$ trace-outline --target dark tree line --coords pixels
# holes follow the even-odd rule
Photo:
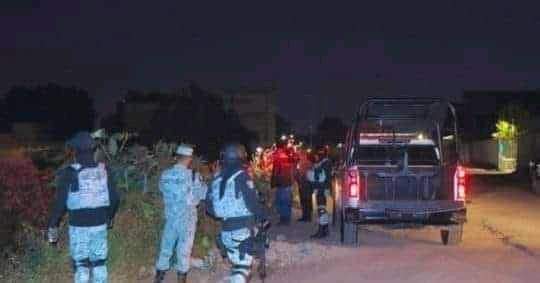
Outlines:
[[[206,154],[212,159],[217,158],[220,149],[225,143],[235,141],[247,145],[256,138],[255,134],[246,129],[241,123],[237,113],[231,109],[227,109],[226,105],[221,97],[204,90],[195,83],[191,83],[189,87],[189,94],[183,95],[168,93],[143,93],[131,91],[126,96],[123,103],[119,103],[118,112],[102,120],[102,126],[109,129],[122,129],[126,127],[122,122],[123,113],[126,109],[124,105],[132,103],[158,103],[157,110],[149,117],[151,127],[139,133],[139,142],[145,144],[151,144],[161,140],[176,142],[186,142],[196,145],[198,152]]]
[[[333,145],[338,142],[343,142],[345,138],[348,127],[341,119],[337,117],[332,117],[331,116],[323,118],[317,127],[317,131],[315,140],[317,144],[324,145],[328,144]]]
[[[18,122],[26,122],[37,123],[43,126],[47,134],[54,139],[64,139],[79,130],[92,130],[95,117],[95,113],[93,104],[93,100],[85,90],[74,87],[63,87],[57,84],[49,83],[49,84],[32,88],[21,86],[12,87],[5,96],[3,103],[5,111],[5,119],[9,125]]]

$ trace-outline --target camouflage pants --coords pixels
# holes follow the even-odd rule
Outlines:
[[[195,209],[194,213],[188,213],[174,217],[171,216],[167,217],[162,235],[159,257],[156,266],[157,270],[168,270],[170,267],[170,261],[176,247],[177,264],[176,264],[175,268],[178,272],[185,273],[189,272],[191,254],[196,231],[197,217],[197,212]]]
[[[107,273],[106,262],[108,249],[107,242],[107,228],[105,224],[100,226],[88,227],[83,227],[69,226],[69,231],[70,253],[72,258],[75,271],[75,283],[85,283],[90,281],[90,269],[92,269],[92,277],[94,283],[103,283],[107,282]]]
[[[227,254],[228,258],[232,264],[232,271],[230,277],[229,276],[230,283],[246,283],[248,278],[250,274],[251,266],[253,262],[253,257],[248,254],[241,255],[239,249],[240,243],[247,239],[251,236],[251,231],[247,228],[231,231],[225,231],[221,232],[221,237],[224,245],[227,250]]]
[[[327,209],[327,200],[329,196],[330,198],[330,190],[326,189],[317,189],[313,192],[316,196],[317,204],[318,217],[318,221],[317,221],[319,225],[328,225],[330,220],[329,217]]]

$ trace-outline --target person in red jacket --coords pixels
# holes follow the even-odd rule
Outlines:
[[[271,185],[273,188],[277,188],[275,200],[275,205],[278,211],[280,218],[279,225],[289,225],[291,220],[292,210],[292,187],[294,180],[295,160],[293,152],[287,148],[286,142],[282,142],[278,144],[277,150],[274,152],[273,159],[273,168],[271,180]]]

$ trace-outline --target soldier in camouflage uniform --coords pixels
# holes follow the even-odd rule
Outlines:
[[[177,264],[175,268],[177,270],[178,282],[187,282],[187,274],[189,270],[190,264],[191,253],[195,235],[197,223],[197,206],[201,200],[205,198],[207,187],[202,181],[200,175],[189,168],[193,158],[193,148],[186,145],[180,145],[176,151],[178,158],[178,163],[172,167],[163,172],[160,181],[159,188],[163,195],[165,214],[165,224],[162,236],[159,256],[156,266],[156,276],[154,282],[159,283],[163,281],[166,272],[170,267],[170,261],[176,246]]]
[[[218,245],[222,251],[229,259],[232,264],[232,271],[229,279],[231,283],[244,283],[249,281],[251,267],[254,259],[252,251],[253,249],[253,238],[255,234],[255,224],[259,221],[266,219],[263,208],[259,202],[253,182],[247,173],[244,169],[243,165],[246,161],[247,155],[243,146],[234,144],[225,147],[223,154],[223,166],[222,170],[214,179],[208,192],[207,200],[208,206],[208,213],[222,222],[222,230],[218,238]]]
[[[48,228],[48,239],[51,244],[56,245],[58,238],[58,226],[64,214],[68,211],[69,217],[69,248],[75,274],[75,283],[89,283],[91,275],[94,283],[106,283],[108,276],[106,264],[108,251],[107,236],[107,228],[112,228],[113,219],[119,205],[119,198],[114,185],[108,174],[104,164],[95,162],[93,156],[95,145],[94,141],[88,132],[80,132],[67,142],[67,146],[75,152],[75,163],[59,171],[57,178],[57,196],[51,212]]]
[[[318,227],[317,232],[310,237],[317,239],[328,237],[329,233],[329,216],[327,210],[327,199],[330,195],[330,189],[331,185],[330,181],[332,172],[330,159],[328,157],[327,151],[322,147],[314,156],[312,168],[307,172],[306,177],[311,185],[316,196],[318,216]]]

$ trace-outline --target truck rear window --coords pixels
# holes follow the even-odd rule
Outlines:
[[[405,150],[408,154],[408,161],[409,165],[439,165],[439,158],[436,152],[435,146],[425,145],[390,146],[388,145],[368,145],[370,146],[360,145],[355,148],[353,159],[358,163],[364,165],[396,165],[404,160]]]
[[[438,165],[439,159],[436,152],[436,148],[433,146],[408,146],[407,148],[409,163],[409,165]]]
[[[397,149],[390,146],[356,146],[354,153],[354,160],[360,164],[371,165],[393,165],[397,164],[399,157],[399,153]]]

